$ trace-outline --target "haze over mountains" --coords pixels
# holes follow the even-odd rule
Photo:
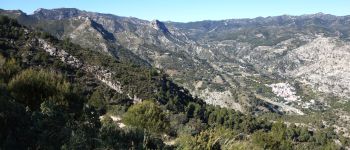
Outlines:
[[[19,23],[31,28],[47,32],[61,40],[68,40],[84,48],[111,56],[117,60],[126,60],[145,67],[154,67],[164,71],[177,84],[181,85],[193,95],[203,99],[206,103],[220,106],[255,115],[262,115],[266,113],[312,116],[321,112],[327,114],[328,119],[337,116],[341,116],[338,123],[322,118],[327,126],[333,126],[337,132],[348,136],[350,116],[349,108],[350,88],[350,16],[336,16],[321,13],[298,16],[290,16],[260,17],[252,19],[232,19],[216,21],[202,21],[185,23],[175,22],[162,22],[158,20],[148,21],[130,17],[122,17],[114,15],[89,12],[72,8],[62,8],[58,9],[39,9],[30,15],[14,10],[0,10],[0,14],[7,15],[17,19]],[[126,93],[137,102],[145,96],[130,91],[125,92],[118,81],[113,81],[112,77],[100,76],[108,86]],[[100,69],[98,74],[110,73]]]

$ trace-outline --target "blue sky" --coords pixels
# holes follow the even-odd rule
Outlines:
[[[296,15],[309,14],[321,12],[336,15],[350,15],[350,0],[0,0],[0,8],[5,9],[20,9],[30,14],[38,8],[60,8],[64,7],[69,8],[75,8],[90,11],[115,14],[121,16],[130,16],[148,20],[158,19],[164,21],[173,21],[184,22],[204,20],[215,20],[237,18],[248,18],[272,16],[287,14],[292,15]]]

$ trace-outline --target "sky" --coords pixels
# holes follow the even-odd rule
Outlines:
[[[350,15],[350,0],[0,0],[0,9],[19,9],[31,15],[36,9],[41,8],[51,9],[54,8],[77,8],[83,10],[104,13],[114,14],[119,16],[134,17],[147,20],[152,20],[157,19],[163,21],[168,21],[185,22],[207,20],[216,20],[229,19],[262,17],[284,15],[294,15],[313,14],[319,12],[341,16],[346,15]]]

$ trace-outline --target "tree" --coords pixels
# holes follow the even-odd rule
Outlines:
[[[281,141],[282,140],[286,139],[287,135],[286,129],[287,129],[286,125],[281,121],[277,121],[279,122],[274,123],[271,130],[271,133],[274,138]]]
[[[311,136],[311,135],[308,130],[307,127],[302,127],[304,128],[301,128],[299,137],[298,138],[299,141],[302,142],[306,142],[310,140]]]
[[[194,116],[194,112],[196,108],[195,104],[191,102],[188,104],[186,111],[187,109],[187,117],[189,118],[193,118]]]
[[[287,127],[280,121],[278,122],[273,124],[271,131],[267,133],[260,130],[254,133],[252,137],[253,141],[253,144],[265,149],[292,149],[292,144],[288,137],[287,136]]]
[[[35,143],[35,137],[32,137],[33,133],[30,127],[31,123],[30,122],[30,115],[28,115],[24,107],[18,103],[10,100],[11,99],[5,96],[0,91],[0,149],[31,149],[28,147],[32,147],[33,143]]]
[[[99,129],[101,128],[101,124],[99,118],[100,114],[95,110],[95,108],[88,105],[85,105],[83,109],[81,114],[80,119],[74,121],[70,127],[68,127],[72,129],[72,133],[68,141],[64,144],[62,149],[96,149],[99,145],[99,141],[98,137]]]
[[[168,131],[167,130],[169,126],[169,122],[168,119],[163,111],[155,102],[148,100],[141,102],[130,107],[126,113],[125,113],[123,118],[124,122],[128,125],[146,129],[146,131],[150,131],[155,133]]]
[[[0,15],[0,24],[7,24],[11,21],[10,20],[7,16]]]
[[[101,108],[105,106],[106,104],[105,99],[103,93],[99,90],[95,90],[97,91],[94,91],[89,100],[88,103],[93,106],[97,108]]]
[[[37,138],[35,146],[36,148],[49,149],[55,149],[59,147],[63,144],[69,139],[71,132],[70,128],[66,126],[66,124],[70,117],[69,116],[63,107],[56,105],[51,101],[45,101],[40,105],[41,112],[35,111],[32,113],[31,120],[33,124],[31,128],[33,129],[35,133],[35,137]]]

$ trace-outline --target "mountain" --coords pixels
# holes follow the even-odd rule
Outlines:
[[[301,54],[311,47],[301,48],[307,44],[316,43],[320,40],[327,40],[320,44],[326,45],[333,44],[330,48],[339,49],[345,49],[338,46],[337,41],[346,46],[349,36],[349,16],[339,17],[320,13],[314,15],[292,16],[284,16],[249,19],[235,19],[219,21],[207,21],[184,23],[167,22],[163,23],[157,20],[147,21],[135,18],[125,17],[82,11],[76,9],[64,8],[54,10],[39,9],[32,14],[18,19],[20,23],[42,29],[54,35],[60,39],[68,38],[84,47],[107,52],[118,57],[118,45],[123,46],[142,59],[153,66],[163,69],[180,84],[191,90],[192,93],[204,99],[209,103],[217,104],[243,111],[241,107],[248,100],[236,94],[243,93],[248,90],[236,92],[241,85],[245,88],[246,80],[250,80],[251,76],[259,74],[267,74],[273,78],[288,78],[299,81],[311,86],[316,90],[341,96],[348,97],[349,93],[347,76],[350,71],[345,69],[339,71],[346,74],[337,77],[340,82],[332,82],[335,84],[326,84],[335,77],[330,74],[319,76],[326,83],[322,83],[319,79],[308,78],[302,81],[300,77],[313,77],[307,73],[300,75],[295,73],[299,68],[313,65],[305,61],[313,58],[300,58],[293,54],[298,48]],[[344,60],[348,59],[346,49],[341,58],[333,58]],[[231,75],[235,72],[245,73],[249,76]],[[339,88],[331,90],[326,88],[339,85]],[[323,52],[316,51],[314,55],[323,55]],[[330,68],[325,63],[322,68]],[[248,91],[245,95],[252,95]],[[326,63],[334,60],[326,60]],[[321,84],[316,86],[315,82]],[[236,102],[231,100],[236,98]],[[314,60],[317,62],[322,60]]]
[[[61,41],[46,33],[26,28],[15,21],[0,15],[0,115],[0,122],[1,128],[0,133],[0,149],[91,149],[100,148],[105,149],[109,148],[118,149],[132,148],[139,149],[162,149],[171,147],[164,144],[160,134],[170,134],[172,138],[176,137],[171,133],[177,131],[179,126],[185,125],[187,117],[185,115],[187,105],[193,105],[200,109],[207,107],[203,101],[192,97],[187,90],[180,87],[167,79],[166,75],[155,69],[148,66],[141,66],[128,60],[116,59],[112,56],[105,53],[83,48],[72,43],[68,40]],[[131,126],[127,127],[118,126],[114,119],[122,116],[131,105],[142,105],[141,99],[152,104],[146,107],[150,109],[154,107],[157,114],[152,113],[149,117],[157,117],[158,113],[163,114],[166,109],[168,115],[156,124],[166,122],[173,117],[183,117],[184,121],[170,125],[166,124],[167,131],[153,131],[151,135],[141,128]],[[243,117],[243,114],[236,113],[230,112]],[[195,128],[194,132],[201,131]],[[151,121],[157,121],[158,117]],[[212,106],[207,108],[216,108]],[[115,141],[115,139],[123,139]]]
[[[302,122],[311,126],[316,122],[328,126],[333,126],[338,133],[347,133],[350,128],[346,122],[349,121],[349,99],[350,95],[349,82],[350,71],[348,67],[350,58],[349,41],[350,16],[335,16],[321,13],[309,15],[293,16],[260,17],[252,19],[233,19],[217,21],[204,21],[184,23],[172,22],[162,22],[158,20],[148,21],[130,17],[125,17],[84,11],[72,8],[62,8],[60,9],[39,9],[30,16],[20,11],[1,10],[1,14],[16,18],[19,23],[31,28],[47,32],[61,40],[66,40],[98,53],[110,56],[112,60],[133,62],[146,68],[153,67],[163,70],[176,83],[189,90],[191,94],[203,99],[206,103],[234,109],[243,112],[258,115],[270,114],[269,112],[280,114],[289,114],[284,116],[287,122]]]
[[[250,115],[245,115],[231,109],[222,108],[206,104],[200,99],[192,97],[187,90],[175,84],[162,73],[148,66],[141,66],[126,60],[116,60],[115,57],[103,51],[99,51],[83,48],[66,40],[59,40],[47,33],[27,28],[4,16],[0,16],[0,132],[0,149],[163,149],[230,149],[234,148],[253,149],[259,149],[263,148],[276,149],[334,148],[341,149],[347,146],[348,139],[337,135],[329,128],[312,131],[305,127],[298,127],[294,125],[287,126],[280,121],[276,123]]]

